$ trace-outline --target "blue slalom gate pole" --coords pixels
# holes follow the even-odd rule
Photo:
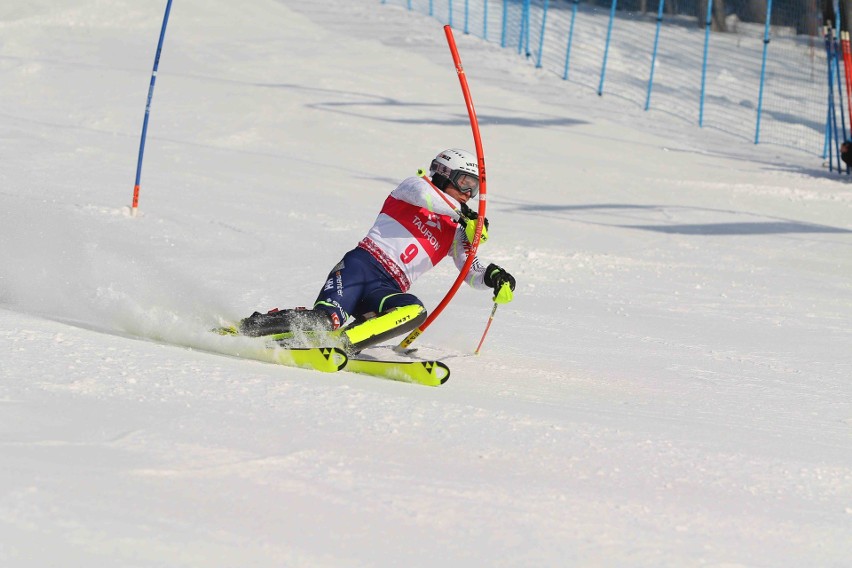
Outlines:
[[[756,123],[755,144],[759,144],[760,127],[762,111],[762,107],[765,79],[766,64],[767,58],[768,46],[770,42],[770,23],[772,8],[772,0],[768,0],[765,25],[764,40],[761,71]]]
[[[699,126],[703,127],[703,121],[704,107],[706,88],[706,81],[707,65],[709,46],[709,40],[712,22],[712,14],[713,0],[708,0],[705,31],[704,50],[702,69],[702,74],[700,98],[699,123]]]
[[[530,37],[531,15],[531,0],[525,0],[526,15],[525,22],[525,44],[524,42],[525,57],[529,58],[531,54],[530,49]]]
[[[528,42],[529,24],[529,6],[530,0],[524,0],[522,8],[522,13],[519,32],[518,53],[519,55],[523,53],[526,45],[526,56],[529,56]]]
[[[831,132],[832,100],[832,86],[831,88],[832,76],[829,64],[828,69],[828,78],[827,109],[825,132],[825,140],[823,154],[823,158],[829,157],[829,163],[830,169],[832,160],[831,149]],[[831,59],[830,52],[830,44],[828,27],[824,25],[823,27],[826,56],[827,63]]]
[[[539,41],[537,60],[536,64],[536,68],[541,68],[541,64],[543,47],[545,32],[547,15],[549,0],[544,0],[542,19]]]
[[[138,208],[142,163],[149,119],[151,102],[152,100],[160,58],[170,11],[172,0],[167,0],[165,13],[160,33],[148,92],[140,143],[131,212],[132,216],[136,216]]]
[[[488,0],[484,0],[483,13],[483,39],[488,41]]]
[[[602,65],[600,81],[597,95],[602,96],[605,77],[606,66],[608,57],[608,53],[610,44],[614,18],[617,4],[617,0],[613,0],[612,2],[608,27],[605,47]]]
[[[836,125],[836,115],[834,99],[833,70],[833,59],[834,61],[832,38],[831,40],[832,30],[826,25],[825,30],[827,62],[828,107],[829,110],[827,119],[828,153],[830,171],[833,171],[834,151],[833,152],[837,134]],[[838,172],[840,167],[838,159]]]
[[[840,152],[840,144],[846,139],[845,132],[845,113],[843,108],[842,89],[842,85],[840,77],[838,47],[836,37],[832,37],[832,55],[830,64],[830,72],[834,71],[837,77],[837,102],[832,96],[832,107],[834,111],[832,115],[833,129],[833,135],[834,135],[837,165],[838,172],[842,170]],[[840,130],[838,127],[837,108],[840,108],[841,123]],[[843,136],[841,139],[841,128],[843,132]],[[834,85],[830,86],[833,90]]]
[[[469,0],[465,0],[464,9],[464,27],[463,32],[465,35],[469,35]]]
[[[573,0],[572,13],[567,44],[563,76],[563,80],[568,80],[569,70],[570,56],[573,38],[574,27],[579,0]]]
[[[829,97],[829,122],[828,126],[829,130],[829,169],[833,172],[834,151],[836,143],[836,116],[835,105],[833,97],[833,93]],[[838,172],[840,169],[840,164],[838,159]],[[831,69],[829,66],[829,74],[831,74]],[[833,85],[829,88],[833,89]]]
[[[507,24],[508,0],[503,0],[502,15],[501,45],[501,48],[505,48],[506,46]]]
[[[661,29],[661,25],[663,20],[664,0],[659,0],[656,29],[653,49],[651,65],[645,106],[644,110],[649,110],[655,65],[658,51],[659,38]]]
[[[837,30],[833,37],[834,45],[834,56],[838,96],[838,105],[840,109],[841,123],[841,127],[843,135],[842,141],[847,140],[846,121],[844,105],[843,92],[845,83],[842,76],[841,65],[842,51],[840,35],[842,32],[840,22],[840,10],[836,9],[836,21],[835,30]]]

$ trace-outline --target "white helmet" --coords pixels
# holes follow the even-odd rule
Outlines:
[[[441,189],[445,189],[448,184],[452,184],[457,190],[463,193],[468,193],[474,198],[479,192],[479,171],[477,157],[466,150],[458,149],[448,149],[438,154],[432,162],[430,168],[430,175],[434,184]]]

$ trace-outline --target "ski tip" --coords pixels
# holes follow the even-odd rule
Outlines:
[[[348,360],[348,355],[342,349],[335,347],[331,348],[325,348],[321,349],[323,354],[332,364],[337,366],[336,371],[341,371],[346,367]]]
[[[444,363],[440,361],[433,361],[425,364],[430,371],[430,374],[437,379],[439,385],[442,385],[448,381],[451,373],[449,367]]]
[[[448,381],[451,373],[449,368],[446,364],[442,363],[439,363],[446,372],[444,376],[440,379],[440,384],[443,384],[442,385]]]

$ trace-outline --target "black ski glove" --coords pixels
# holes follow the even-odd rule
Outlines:
[[[458,222],[464,227],[468,241],[472,243],[475,235],[476,223],[479,217],[477,212],[468,207],[465,203],[461,203],[460,210],[462,214]],[[483,227],[480,237],[480,242],[485,243],[488,239],[488,229],[489,223],[487,217],[484,218]]]
[[[511,302],[513,298],[513,294],[516,284],[515,278],[502,268],[492,263],[486,269],[484,277],[484,283],[495,291],[493,301],[500,304]]]
[[[469,219],[474,221],[478,220],[479,216],[477,211],[473,210],[465,203],[461,203],[460,210],[463,215]],[[488,222],[486,217],[485,224],[487,225]]]

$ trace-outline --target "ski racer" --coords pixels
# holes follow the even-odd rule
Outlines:
[[[236,332],[251,336],[274,336],[286,345],[294,347],[319,343],[323,346],[340,346],[351,354],[415,329],[426,319],[427,313],[422,301],[408,291],[416,279],[439,263],[445,256],[451,256],[460,271],[465,263],[474,237],[478,214],[466,205],[479,192],[479,171],[476,157],[466,150],[449,149],[439,153],[431,163],[429,174],[432,181],[419,177],[411,177],[402,181],[388,196],[375,222],[366,235],[331,271],[312,308],[301,308],[255,313],[241,321]],[[483,265],[476,257],[465,280],[473,288],[493,290],[495,303],[506,303],[512,300],[516,282],[514,277],[496,264]],[[485,218],[479,242],[486,242],[488,222]],[[324,338],[319,341],[307,338],[311,335]],[[445,192],[446,201],[436,190]],[[336,344],[326,344],[331,337]]]

